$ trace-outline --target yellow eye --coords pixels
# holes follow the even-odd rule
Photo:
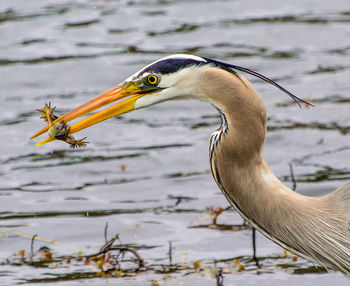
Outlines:
[[[154,75],[149,75],[147,78],[147,83],[150,85],[156,85],[158,84],[159,80],[158,76]]]

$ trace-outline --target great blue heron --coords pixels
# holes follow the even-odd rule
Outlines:
[[[274,85],[293,98],[296,102],[303,101],[273,81],[260,74],[249,69],[202,57],[187,55],[172,55],[152,63],[134,74],[121,83],[88,102],[58,118],[55,122],[67,122],[114,101],[127,97],[128,98],[73,125],[70,130],[71,134],[112,117],[159,103],[165,101],[177,99],[195,99],[210,103],[218,110],[222,121],[220,128],[211,135],[210,144],[210,166],[215,181],[232,206],[236,209],[238,213],[265,236],[291,252],[327,268],[337,270],[350,277],[350,227],[349,223],[350,207],[350,181],[330,194],[320,197],[309,197],[294,192],[281,183],[270,169],[263,155],[263,148],[266,132],[267,118],[263,101],[250,82],[235,71],[242,71],[258,77]],[[48,126],[35,134],[33,138],[45,132]],[[55,139],[49,137],[37,145],[43,144]]]

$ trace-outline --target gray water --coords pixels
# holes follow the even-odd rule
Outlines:
[[[223,267],[225,285],[347,285],[347,281],[340,274],[324,272],[303,259],[284,258],[282,249],[259,234],[257,238],[257,253],[262,267],[259,271],[252,260],[251,231],[235,211],[226,211],[218,217],[218,227],[212,227],[210,208],[227,207],[228,203],[217,188],[209,171],[208,156],[208,139],[220,122],[215,110],[203,103],[180,101],[166,103],[112,119],[83,131],[78,137],[87,136],[90,143],[86,149],[70,150],[64,142],[54,142],[41,147],[33,146],[36,141],[28,138],[44,126],[36,110],[49,101],[56,107],[57,114],[62,114],[118,83],[150,62],[173,53],[189,53],[218,59],[256,70],[276,80],[300,97],[310,99],[317,107],[299,109],[289,98],[270,85],[248,76],[265,101],[269,116],[269,130],[266,141],[265,155],[273,171],[287,186],[292,186],[288,163],[293,163],[298,192],[313,196],[324,195],[350,179],[349,157],[350,153],[350,5],[348,0],[329,1],[307,0],[283,2],[275,0],[261,1],[169,1],[165,0],[133,1],[26,1],[2,0],[0,4],[0,147],[0,266],[0,285],[151,285],[153,279],[160,285],[216,285],[214,269]],[[96,266],[85,264],[75,257],[97,252],[104,243],[104,229],[107,222],[109,238],[118,233],[122,243],[134,246],[147,265],[147,270],[137,271],[135,264],[129,261],[127,274],[120,278],[101,277]],[[54,262],[40,262],[38,250],[42,245],[51,248]],[[33,265],[29,260],[31,237],[36,234],[40,237],[33,245]],[[239,271],[233,260],[239,257],[246,270]],[[193,262],[200,260],[203,270],[195,272]],[[18,255],[19,250],[26,250],[26,261],[21,261]],[[169,259],[169,240],[173,245],[171,266]],[[72,263],[67,263],[67,257],[72,257]]]

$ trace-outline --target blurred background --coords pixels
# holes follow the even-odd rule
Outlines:
[[[307,0],[283,2],[275,0],[229,1],[114,0],[46,1],[0,0],[0,220],[0,285],[105,285],[110,282],[125,285],[216,285],[217,268],[223,268],[225,285],[347,285],[348,281],[339,274],[325,272],[302,259],[297,259],[261,235],[257,234],[257,253],[262,269],[258,270],[252,260],[251,231],[235,211],[228,211],[218,216],[217,225],[212,224],[213,213],[229,205],[213,181],[209,168],[208,149],[210,134],[221,124],[215,110],[203,103],[180,101],[166,103],[110,120],[81,132],[78,138],[87,136],[90,143],[86,148],[71,151],[64,142],[54,142],[41,147],[35,147],[36,140],[28,140],[33,133],[44,126],[36,109],[51,101],[59,116],[118,83],[150,62],[172,53],[188,53],[217,59],[256,70],[277,81],[298,96],[312,101],[317,107],[300,109],[286,95],[264,82],[248,76],[265,101],[269,117],[269,130],[266,141],[265,156],[272,169],[286,185],[292,186],[289,163],[293,164],[298,192],[318,197],[338,187],[350,178],[350,80],[350,5],[348,0],[323,1]],[[97,264],[82,261],[75,257],[96,253],[104,242],[105,223],[109,239],[118,232],[121,243],[133,245],[145,262],[148,270],[138,272],[134,262],[124,262],[119,278],[101,274]],[[49,247],[52,258],[45,261],[38,250],[43,246]],[[30,258],[31,238],[36,234],[40,237],[32,244],[32,262]],[[171,241],[171,260],[168,254]]]

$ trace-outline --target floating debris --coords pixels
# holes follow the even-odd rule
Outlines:
[[[54,139],[63,141],[69,144],[72,149],[80,147],[85,147],[89,142],[83,141],[87,138],[85,137],[79,140],[77,140],[71,135],[69,135],[70,131],[70,127],[67,123],[63,122],[53,122],[59,117],[53,114],[56,107],[51,108],[51,103],[45,105],[43,109],[37,109],[38,112],[40,112],[41,116],[40,118],[44,120],[45,122],[49,124],[50,128],[49,126],[48,132],[49,136]]]
[[[52,253],[49,247],[45,246],[44,246],[40,248],[38,252],[39,252],[41,256],[40,259],[42,261],[48,262],[52,262],[53,261],[52,254]]]
[[[24,238],[31,239],[30,250],[21,249],[7,259],[5,263],[18,266],[25,265],[35,268],[45,268],[50,269],[54,277],[52,281],[62,281],[62,277],[66,280],[95,278],[99,277],[116,278],[129,278],[151,273],[162,277],[156,280],[151,280],[149,285],[167,285],[167,280],[176,279],[181,276],[205,277],[216,280],[216,286],[224,286],[224,276],[239,275],[246,273],[273,273],[277,271],[286,271],[292,274],[319,273],[326,273],[325,269],[321,267],[316,267],[286,251],[279,255],[260,257],[262,261],[262,268],[258,268],[250,256],[242,256],[215,260],[195,260],[191,263],[187,263],[183,257],[181,264],[173,261],[173,253],[175,248],[170,240],[168,254],[169,264],[159,263],[159,259],[155,260],[146,261],[142,259],[138,252],[139,249],[147,249],[147,247],[130,244],[122,244],[117,233],[112,238],[108,238],[108,224],[106,224],[104,230],[104,244],[93,253],[85,256],[84,251],[72,245],[60,242],[54,239],[43,238],[36,235],[28,235],[17,232],[15,234]],[[60,255],[47,246],[47,243],[53,244],[76,249],[79,251],[69,255]],[[86,267],[86,271],[77,271],[73,270],[77,267]],[[46,277],[27,281],[41,281],[45,282]],[[62,270],[52,271],[59,268],[66,268],[65,272],[62,276]],[[39,248],[36,242],[46,243]]]
[[[201,268],[201,261],[199,260],[197,260],[193,262],[193,267],[195,271],[199,271]]]
[[[221,207],[216,208],[212,207],[211,206],[209,214],[213,215],[212,219],[212,223],[213,225],[217,225],[217,219],[219,215],[225,211],[225,209]],[[229,209],[232,207],[227,208]]]

